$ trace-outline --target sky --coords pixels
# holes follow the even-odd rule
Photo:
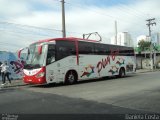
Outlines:
[[[115,28],[114,24],[116,20],[117,23],[118,32],[129,32],[135,44],[136,42],[136,38],[141,35],[148,35],[148,29],[146,20],[151,18],[155,18],[156,26],[151,27],[153,33],[160,32],[160,0],[65,0],[65,9],[66,25],[67,37],[82,37],[83,34],[94,32],[98,32],[102,37],[102,43],[111,43],[110,38],[115,35]],[[0,51],[8,51],[15,52],[19,49],[25,47],[34,42],[40,40],[44,39],[62,37],[62,33],[61,4],[60,0],[0,0]],[[97,36],[93,36],[92,39],[97,39]]]

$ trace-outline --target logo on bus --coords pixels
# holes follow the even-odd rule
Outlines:
[[[107,65],[111,64],[112,61],[115,61],[116,57],[119,53],[119,50],[113,51],[111,49],[111,55],[110,55],[98,62],[97,67],[98,73],[100,77],[100,74],[101,70],[106,68]],[[124,59],[120,59],[115,63],[118,64],[120,67],[123,63],[124,65]],[[118,71],[118,69],[117,67],[115,71],[114,72],[111,68],[109,72],[111,72],[113,74]],[[112,68],[114,68],[113,66]]]
[[[94,69],[95,67],[91,65],[87,65],[89,66],[85,67],[85,71],[84,69],[82,76],[81,74],[81,77],[85,76],[90,77],[90,75],[94,73]]]

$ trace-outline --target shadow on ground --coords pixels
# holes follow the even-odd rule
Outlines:
[[[109,80],[119,80],[126,79],[130,80],[127,78],[134,76],[132,75],[128,75],[123,78],[118,78],[115,76],[109,77],[105,77],[98,79],[93,79],[81,81],[79,81],[73,84],[69,84],[70,85],[87,84],[85,83],[89,83],[98,82]],[[69,85],[64,83],[49,83],[51,84],[39,85],[32,85],[29,87],[38,87],[43,88],[58,87],[63,86],[67,86]]]

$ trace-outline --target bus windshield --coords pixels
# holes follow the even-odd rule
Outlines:
[[[26,64],[24,65],[24,69],[34,69],[39,68],[43,66],[45,61],[45,49],[46,45],[42,45],[42,51],[40,55],[38,52],[38,45],[36,44],[34,44],[30,46],[29,49],[28,55],[26,60]]]

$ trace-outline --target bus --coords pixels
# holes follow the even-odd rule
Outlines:
[[[35,84],[42,84],[59,83],[64,82],[62,83],[72,84],[82,80],[96,79],[101,78],[107,76],[112,76],[123,77],[128,74],[136,72],[136,61],[134,51],[132,47],[121,46],[101,43],[94,40],[83,39],[81,38],[67,37],[69,38],[56,38],[44,40],[39,41],[31,44],[27,49],[27,55],[25,63],[23,70],[24,75],[22,80],[26,83]],[[18,55],[20,58],[21,53],[23,49],[18,51]]]

